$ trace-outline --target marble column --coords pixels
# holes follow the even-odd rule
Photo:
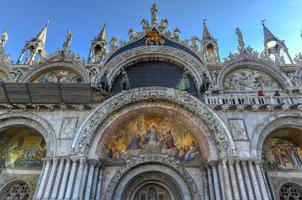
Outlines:
[[[220,185],[221,191],[222,200],[223,199],[225,200],[226,198],[225,190],[224,186],[225,186],[224,180],[224,176],[222,162],[219,162],[218,167],[219,179],[220,183],[219,181]]]
[[[256,175],[254,170],[253,161],[251,160],[249,160],[248,163],[251,176],[254,189],[255,193],[255,196],[257,200],[261,200],[262,199],[261,194],[258,183]]]
[[[233,190],[234,198],[235,200],[239,200],[240,198],[238,189],[237,184],[236,177],[235,173],[234,166],[235,161],[233,160],[228,160],[228,164],[230,169],[230,176]]]
[[[72,194],[72,189],[74,184],[74,180],[77,166],[78,160],[77,158],[72,158],[72,167],[71,169],[69,178],[66,192],[65,197],[66,199],[70,199]]]
[[[53,190],[51,194],[51,199],[56,199],[58,195],[60,183],[61,178],[64,164],[65,159],[63,158],[59,158],[59,165],[58,170],[56,174],[55,182],[53,188]]]
[[[80,187],[82,179],[82,177],[84,170],[84,165],[86,161],[84,158],[80,158],[80,161],[78,170],[77,175],[75,181],[75,185],[73,194],[72,198],[75,199],[79,199],[80,191]]]
[[[213,180],[215,193],[215,200],[221,200],[221,196],[220,185],[219,180],[217,167],[217,163],[216,163],[212,165],[211,166],[213,176]]]
[[[245,189],[244,182],[242,174],[240,165],[239,160],[236,160],[235,166],[236,164],[236,169],[238,177],[239,186],[241,193],[241,199],[247,199],[246,191]]]
[[[48,199],[50,195],[52,189],[53,181],[56,175],[55,173],[57,169],[58,158],[52,158],[52,165],[51,169],[47,183],[44,195],[44,198]]]
[[[98,179],[99,167],[98,163],[97,163],[95,168],[93,180],[91,194],[91,199],[95,199],[96,195],[96,191],[97,183]]]
[[[204,166],[202,169],[202,177],[204,190],[203,195],[204,193],[204,198],[205,200],[209,200],[210,197],[209,196],[208,181],[206,169]]]
[[[66,160],[66,164],[64,169],[62,181],[60,187],[58,199],[63,199],[64,197],[65,192],[67,184],[69,171],[70,169],[70,165],[71,161],[70,158],[67,158]]]
[[[45,188],[46,181],[48,177],[50,165],[51,163],[50,164],[51,160],[49,158],[45,158],[44,163],[45,167],[42,173],[42,176],[40,184],[38,188],[38,191],[36,195],[36,199],[41,199],[44,191],[44,186]]]
[[[261,191],[264,199],[270,200],[269,199],[271,198],[269,198],[266,186],[264,182],[264,178],[265,178],[262,173],[261,168],[261,161],[256,161],[255,164],[256,169],[258,176],[258,177],[260,184]]]
[[[229,191],[232,191],[231,186],[230,180],[229,176],[228,167],[226,163],[227,162],[226,160],[222,160],[222,165],[224,176],[225,181],[224,181],[225,183],[224,188],[226,192],[226,195],[228,200],[233,200],[232,194],[233,193]]]
[[[215,200],[214,187],[213,185],[212,174],[210,166],[208,166],[206,167],[207,171],[207,175],[208,181],[209,192],[210,200]]]
[[[96,164],[96,161],[91,160],[87,161],[89,162],[88,180],[87,180],[85,193],[84,198],[84,200],[89,200],[92,198],[90,198],[92,186],[94,173],[94,169]]]
[[[97,184],[96,192],[96,196],[95,200],[100,200],[101,198],[102,183],[103,173],[103,169],[102,171],[103,165],[101,164],[99,164],[99,174]]]
[[[80,196],[80,200],[82,200],[84,197],[86,185],[87,179],[88,174],[89,166],[88,160],[86,160],[86,162],[84,164],[83,173],[81,182],[80,191],[79,190]]]
[[[246,182],[248,196],[250,200],[253,200],[254,198],[253,190],[252,188],[250,176],[248,170],[246,163],[248,161],[242,161],[242,164],[244,175]]]

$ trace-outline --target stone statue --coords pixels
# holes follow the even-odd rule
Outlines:
[[[200,94],[203,95],[205,91],[207,91],[209,87],[211,84],[210,80],[207,76],[205,72],[203,72],[203,80],[202,84],[200,88]]]
[[[238,27],[237,27],[235,32],[237,36],[238,40],[238,44],[237,49],[240,51],[245,48],[245,43],[244,42],[242,33]]]
[[[157,5],[155,4],[153,4],[151,8],[151,23],[152,25],[156,25],[158,22],[157,14],[158,12]]]
[[[109,43],[110,45],[111,50],[113,51],[117,49],[118,48],[117,43],[118,39],[116,37],[112,37]]]
[[[128,32],[129,40],[133,40],[137,39],[138,35],[134,28],[131,28]]]
[[[173,39],[177,41],[181,40],[180,39],[179,33],[181,33],[179,29],[177,28],[175,28],[171,31],[173,32],[172,36],[172,40]]]
[[[159,26],[159,31],[163,33],[166,32],[168,25],[168,20],[167,19],[163,19],[162,21],[161,19],[161,22]]]
[[[91,82],[93,83],[91,84],[93,88],[94,88],[105,91],[109,91],[109,86],[107,76],[108,73],[106,69],[102,75],[101,74],[97,75],[94,81],[95,82]]]
[[[129,77],[128,79],[127,73],[124,69],[122,72],[122,78],[120,84],[121,90],[129,90],[130,88]]]
[[[8,39],[8,34],[7,30],[4,29],[2,33],[0,44],[1,47],[4,47]]]
[[[63,47],[64,51],[68,51],[70,49],[70,45],[72,41],[72,34],[70,30],[67,31],[66,39],[63,45]]]
[[[144,31],[144,32],[148,32],[150,29],[150,25],[147,19],[142,19],[141,24]]]
[[[198,47],[199,48],[197,44],[197,41],[201,43],[201,40],[196,36],[192,36],[191,39],[191,46],[190,47],[196,51],[198,51]]]

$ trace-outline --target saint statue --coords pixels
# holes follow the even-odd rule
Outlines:
[[[243,49],[244,49],[245,45],[243,38],[242,33],[238,27],[237,27],[235,32],[237,36],[238,40],[238,47],[237,47],[239,51]]]
[[[152,25],[156,25],[158,22],[157,15],[158,11],[157,6],[156,4],[153,4],[151,8],[151,14],[152,18],[151,19],[151,23]]]
[[[3,47],[4,47],[8,39],[8,34],[7,30],[3,30],[1,37],[0,46]]]
[[[67,32],[66,39],[63,45],[64,51],[66,51],[70,49],[70,45],[72,40],[72,35],[71,31],[68,30]]]

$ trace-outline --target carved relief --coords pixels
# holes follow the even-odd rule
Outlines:
[[[232,134],[234,140],[241,141],[249,140],[248,139],[248,135],[247,135],[245,123],[243,119],[229,119],[229,126],[231,130]]]
[[[83,81],[82,77],[74,72],[69,70],[61,69],[53,69],[45,72],[32,80],[33,83],[82,83]]]
[[[246,69],[239,69],[234,71],[227,75],[224,81],[224,88],[230,90],[250,90],[267,89],[271,89],[275,90],[276,89],[280,89],[279,85],[278,84],[274,79],[267,74],[258,70]]]
[[[74,134],[77,124],[78,118],[74,117],[66,117],[65,119],[64,117],[62,124],[60,133],[60,137],[61,139],[65,139],[72,138]]]

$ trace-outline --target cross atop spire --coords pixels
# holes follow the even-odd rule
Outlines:
[[[101,31],[98,36],[97,39],[98,40],[102,40],[102,41],[106,40],[106,24],[104,24]]]
[[[203,22],[203,34],[202,39],[205,40],[213,39],[212,36],[209,31],[206,23],[207,19],[204,19]]]

